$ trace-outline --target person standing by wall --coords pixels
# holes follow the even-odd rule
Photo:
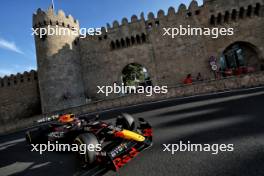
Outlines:
[[[188,74],[186,78],[184,79],[183,83],[187,85],[190,84],[194,83],[193,82],[191,74]]]

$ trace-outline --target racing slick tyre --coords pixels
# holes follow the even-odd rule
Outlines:
[[[79,162],[81,167],[86,167],[87,165],[91,165],[95,162],[97,158],[96,153],[96,149],[95,149],[99,144],[99,142],[97,138],[94,134],[90,133],[83,133],[85,134],[81,134],[75,138],[74,143],[78,145],[78,148],[79,150],[77,154],[77,159]],[[84,154],[83,151],[80,151],[81,145],[83,145],[83,144],[87,145],[85,147],[86,150]],[[88,147],[89,144],[92,144],[94,149],[95,150],[89,150]]]
[[[129,130],[133,130],[131,131],[135,130],[136,127],[134,118],[129,114],[125,113],[124,113],[116,119],[116,126],[121,126],[125,129]]]

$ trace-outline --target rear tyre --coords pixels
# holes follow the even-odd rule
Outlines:
[[[121,126],[125,129],[129,130],[133,130],[131,131],[135,130],[136,127],[134,118],[129,114],[125,113],[124,113],[116,119],[116,126]]]
[[[96,148],[99,144],[99,142],[97,138],[94,134],[90,133],[85,133],[80,135],[75,138],[74,143],[78,145],[78,150],[79,150],[77,154],[77,159],[79,162],[81,167],[86,167],[89,165],[90,165],[94,164],[97,158],[96,153]],[[92,144],[94,149],[93,151],[89,150],[88,147],[89,144]],[[81,147],[84,146],[86,147]],[[85,149],[87,150],[84,150]]]

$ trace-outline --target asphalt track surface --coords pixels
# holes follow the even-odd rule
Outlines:
[[[42,155],[36,152],[31,152],[23,138],[24,131],[6,135],[0,137],[0,176],[10,175],[15,176],[32,176],[61,175],[65,176],[76,175],[101,175],[112,176],[116,175],[125,176],[230,176],[264,176],[264,88],[255,89],[245,90],[180,99],[175,99],[142,105],[108,111],[101,113],[102,120],[110,120],[121,112],[125,112],[132,113],[136,118],[143,117],[153,125],[154,133],[154,144],[152,148],[141,153],[134,159],[116,173],[98,168],[90,171],[82,170],[77,172],[73,154],[69,153],[47,152]],[[169,152],[164,152],[163,144],[177,144],[180,140],[186,143],[189,141],[194,144],[234,144],[234,152],[221,152],[217,155],[214,155],[209,152],[177,152],[173,155]]]

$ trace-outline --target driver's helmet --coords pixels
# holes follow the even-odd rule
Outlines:
[[[74,121],[75,117],[75,115],[73,114],[66,114],[59,116],[59,120],[57,121],[64,123],[68,123]]]

